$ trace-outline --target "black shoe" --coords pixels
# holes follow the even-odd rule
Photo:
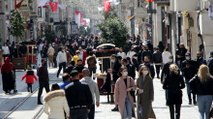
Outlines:
[[[197,102],[195,101],[192,102],[194,103],[192,104],[197,105]]]
[[[189,104],[190,105],[193,103],[190,101]]]
[[[111,110],[112,111],[119,111],[117,107],[116,107]]]
[[[36,103],[39,105],[44,105],[40,102]]]

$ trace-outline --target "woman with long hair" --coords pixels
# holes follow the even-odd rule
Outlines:
[[[197,75],[193,78],[191,79],[190,84],[192,88],[193,89],[191,90],[197,94],[197,98],[198,110],[200,115],[200,119],[209,119],[209,114],[212,103],[213,97],[213,77],[210,75],[208,66],[206,65],[201,65],[199,68]]]
[[[135,90],[135,83],[133,79],[134,78],[132,78],[128,76],[128,72],[126,68],[121,68],[120,73],[121,75],[118,79],[115,84],[115,88],[114,92],[115,96],[115,104],[117,104],[119,109],[119,111],[121,115],[121,119],[131,119],[134,112],[132,114],[132,110],[134,110],[134,102],[133,97],[130,92]]]
[[[171,64],[169,67],[169,71],[170,71],[169,75],[167,75],[163,84],[163,89],[166,89],[167,91],[167,96],[166,103],[169,107],[170,113],[170,119],[176,119],[180,119],[180,112],[182,101],[182,90],[185,86],[184,79],[183,81],[183,76],[179,74],[179,69],[177,65],[175,64]],[[176,118],[175,117],[176,114]]]
[[[142,119],[155,118],[155,115],[152,108],[152,103],[154,99],[154,90],[152,78],[151,79],[150,73],[148,69],[144,64],[139,70],[138,74],[139,78],[136,81],[137,88],[136,91],[137,98],[136,105],[137,119]],[[153,117],[150,117],[151,116]]]

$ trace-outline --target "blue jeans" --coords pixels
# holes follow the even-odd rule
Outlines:
[[[132,117],[132,108],[129,97],[127,96],[126,96],[124,108],[124,111],[122,119],[131,119]]]
[[[212,95],[198,95],[197,98],[198,109],[199,111],[200,119],[209,119],[209,115],[210,109],[212,103],[213,97]]]

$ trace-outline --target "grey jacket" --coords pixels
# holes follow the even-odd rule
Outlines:
[[[94,81],[93,80],[91,77],[83,77],[80,81],[80,82],[88,85],[92,94],[93,100],[93,104],[97,103],[95,102],[100,102],[100,95],[97,83]]]

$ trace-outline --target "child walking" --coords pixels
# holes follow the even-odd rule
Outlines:
[[[28,70],[22,78],[23,81],[26,77],[25,83],[26,81],[27,85],[27,89],[29,93],[30,91],[32,94],[32,84],[35,82],[33,81],[38,79],[37,78],[34,73],[34,72],[30,67]]]

